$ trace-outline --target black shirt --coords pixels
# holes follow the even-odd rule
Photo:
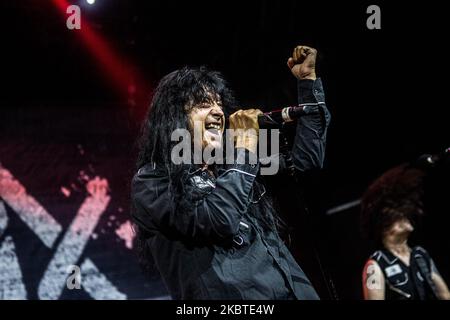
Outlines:
[[[377,251],[370,257],[377,262],[383,272],[385,279],[385,300],[425,300],[436,299],[433,291],[428,283],[427,278],[431,278],[431,272],[436,269],[431,258],[425,249],[418,246],[411,249],[410,262],[408,267],[404,262],[389,251],[385,249]],[[421,260],[425,262],[425,268],[420,268],[418,261]]]

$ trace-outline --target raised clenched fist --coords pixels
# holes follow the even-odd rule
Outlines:
[[[296,78],[300,80],[307,79],[316,80],[316,73],[315,69],[316,63],[317,50],[313,48],[306,46],[302,46],[300,45],[294,48],[292,57],[288,58],[287,64],[293,74]]]

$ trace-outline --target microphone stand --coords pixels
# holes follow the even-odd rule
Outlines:
[[[311,220],[311,216],[306,200],[305,193],[299,178],[300,178],[294,166],[290,151],[290,146],[286,135],[285,134],[285,123],[282,123],[280,130],[280,152],[286,155],[286,166],[288,174],[294,178],[295,184],[299,198],[301,199],[300,203],[305,214],[307,226],[306,230],[309,241],[315,258],[320,270],[320,272],[328,292],[329,297],[333,300],[339,300],[334,283],[331,277],[325,270],[322,263],[317,247],[317,241],[312,231],[314,228],[313,224]]]

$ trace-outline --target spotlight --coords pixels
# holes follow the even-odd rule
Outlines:
[[[95,2],[95,0],[86,0],[88,4],[93,5]]]

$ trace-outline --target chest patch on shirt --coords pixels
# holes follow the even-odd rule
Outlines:
[[[391,277],[397,274],[402,273],[402,270],[399,264],[395,264],[386,268],[385,267],[385,272],[387,276],[387,277]]]

